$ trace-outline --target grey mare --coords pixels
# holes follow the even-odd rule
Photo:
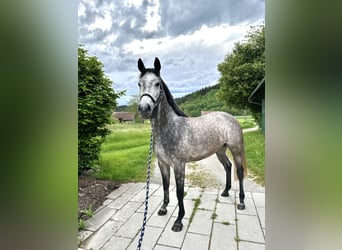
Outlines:
[[[154,68],[145,68],[144,64],[140,58],[138,61],[138,68],[141,73],[139,79],[140,97],[138,106],[138,110],[143,118],[151,120],[154,139],[154,151],[158,162],[162,177],[164,193],[164,197],[163,204],[158,213],[160,215],[165,215],[167,212],[167,206],[169,202],[170,167],[173,167],[176,184],[176,190],[179,208],[178,216],[171,230],[178,232],[182,230],[183,225],[182,220],[185,214],[183,201],[184,195],[185,163],[192,161],[197,161],[207,157],[215,153],[225,169],[226,177],[226,187],[220,196],[229,196],[228,192],[231,187],[231,163],[226,154],[227,147],[232,153],[236,166],[240,192],[239,195],[240,202],[236,207],[241,210],[245,208],[244,200],[245,196],[243,188],[243,179],[247,171],[245,160],[245,156],[242,130],[239,124],[235,118],[227,113],[223,112],[214,112],[198,117],[189,117],[180,110],[173,98],[167,86],[160,76],[161,65],[159,59],[155,57]]]

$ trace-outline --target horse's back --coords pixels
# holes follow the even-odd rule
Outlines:
[[[193,118],[189,118],[189,122],[191,125],[192,130],[198,139],[201,138],[208,138],[207,141],[227,144],[229,140],[232,143],[239,143],[241,139],[242,135],[242,131],[241,127],[239,123],[233,116],[228,113],[219,111],[215,111],[201,116]]]
[[[210,121],[211,129],[215,133],[219,134],[221,138],[221,140],[225,140],[225,142],[228,146],[234,144],[240,144],[243,139],[242,138],[242,129],[240,125],[240,124],[235,117],[230,114],[226,112],[219,111],[215,111],[202,116],[205,120],[209,120]]]
[[[210,123],[216,127],[224,129],[231,128],[229,129],[241,130],[241,127],[239,123],[234,116],[226,112],[220,111],[214,111],[201,116],[199,118]]]

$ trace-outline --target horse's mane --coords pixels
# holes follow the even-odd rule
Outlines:
[[[167,86],[163,80],[164,79],[161,79],[160,74],[159,72],[152,68],[146,68],[144,72],[140,74],[140,78],[146,73],[148,72],[153,73],[159,77],[160,77],[161,81],[162,81],[162,89],[163,89],[168,103],[172,108],[177,115],[185,117],[188,117],[179,107],[175,101]]]
[[[167,101],[169,104],[173,109],[176,114],[180,116],[187,117],[187,116],[179,107],[175,101],[168,88],[164,81],[162,79],[162,87],[164,91]]]

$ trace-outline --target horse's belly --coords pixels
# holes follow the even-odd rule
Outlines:
[[[176,162],[184,162],[182,163],[201,160],[210,156],[215,153],[220,149],[216,147],[202,146],[204,147],[197,147],[189,149],[190,148],[181,148],[180,146],[179,150],[175,151],[167,151],[161,148],[155,150],[156,155],[157,159],[169,165],[173,165]]]
[[[195,150],[190,150],[187,161],[196,161],[201,160],[210,156],[218,151],[221,147],[213,146],[210,147],[210,145],[205,145],[202,147],[197,147],[197,149]]]

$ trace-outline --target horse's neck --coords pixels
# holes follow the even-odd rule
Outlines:
[[[157,114],[153,122],[154,122],[154,126],[163,127],[163,128],[166,126],[172,126],[172,125],[175,121],[178,116],[173,109],[166,99],[165,95],[163,95],[159,104]]]

